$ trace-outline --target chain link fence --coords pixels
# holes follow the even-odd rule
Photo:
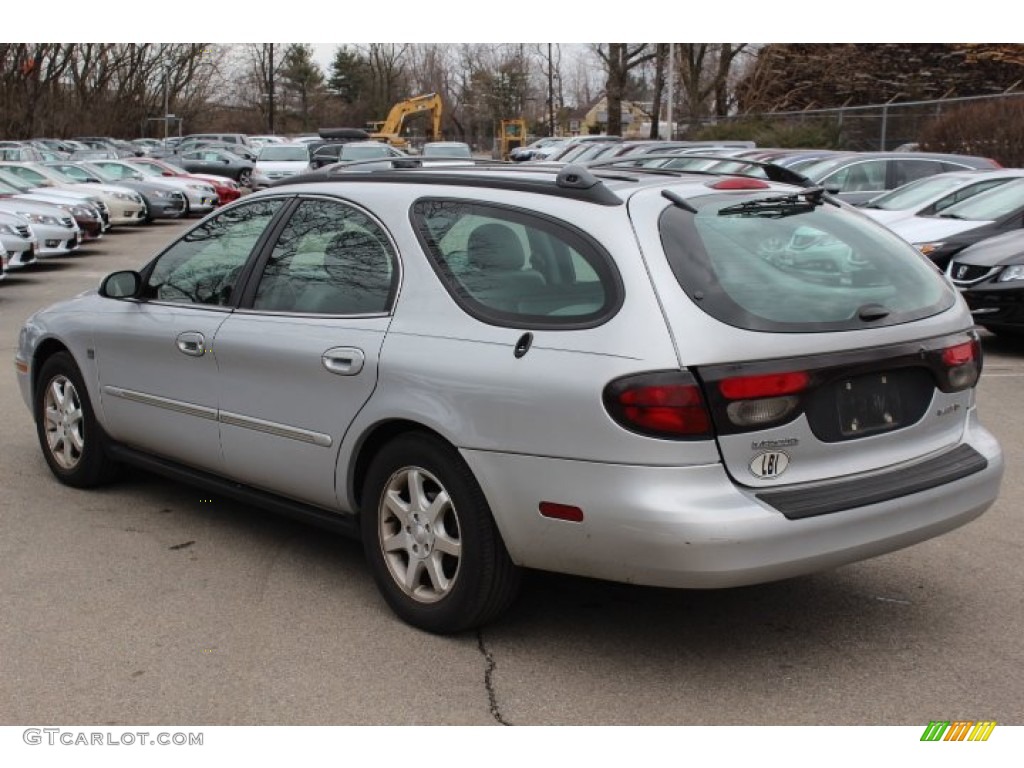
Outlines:
[[[893,150],[905,144],[917,143],[926,127],[949,111],[969,104],[994,103],[998,101],[1024,98],[1024,92],[1009,92],[995,95],[902,102],[833,108],[775,112],[751,112],[701,121],[701,126],[716,125],[753,120],[780,122],[792,125],[807,124],[827,125],[838,134],[838,148],[859,151]]]

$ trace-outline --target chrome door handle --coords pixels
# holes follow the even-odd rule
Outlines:
[[[202,357],[205,353],[205,338],[201,332],[190,331],[179,334],[176,340],[176,347],[184,354],[195,357]]]
[[[348,347],[337,347],[325,351],[322,356],[322,363],[327,371],[340,375],[356,375],[362,370],[365,360],[365,356],[361,349]]]

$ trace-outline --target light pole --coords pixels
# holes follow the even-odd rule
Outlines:
[[[170,67],[165,64],[164,73],[164,125],[165,129],[164,134],[164,141],[166,142],[169,136],[169,80]]]

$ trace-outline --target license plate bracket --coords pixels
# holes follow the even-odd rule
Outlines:
[[[855,437],[897,429],[904,424],[904,411],[899,387],[890,373],[875,373],[848,379],[840,383],[837,392],[837,410],[839,421],[840,433],[845,437]]]

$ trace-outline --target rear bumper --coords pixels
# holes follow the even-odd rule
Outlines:
[[[757,498],[757,491],[736,486],[720,465],[675,468],[614,465],[475,451],[462,451],[490,502],[497,523],[514,561],[527,567],[644,585],[690,588],[731,587],[772,581],[827,569],[893,551],[950,531],[982,514],[997,498],[1003,470],[1002,453],[996,439],[971,417],[963,442],[984,459],[981,468],[960,479],[879,503],[872,503],[801,519],[791,519]],[[579,523],[543,518],[537,510],[541,500],[581,507],[585,519]]]

